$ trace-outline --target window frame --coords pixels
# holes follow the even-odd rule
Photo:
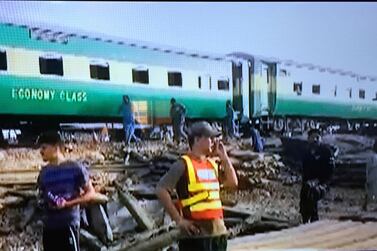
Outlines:
[[[49,75],[60,76],[64,76],[64,75],[63,56],[61,55],[45,54],[47,55],[43,55],[39,56],[39,71],[41,75]],[[53,71],[49,71],[47,70],[52,70],[48,68],[48,64],[51,64],[50,60],[54,60],[53,62],[57,61],[59,65],[59,71],[54,73],[50,73]],[[41,65],[44,63],[46,64],[45,67],[42,67],[45,65]],[[44,71],[41,70],[46,70]]]
[[[0,49],[0,71],[7,71],[8,69],[7,55],[7,51],[2,49]],[[2,58],[4,57],[4,67],[5,68],[1,67],[3,62],[2,63]]]
[[[221,91],[229,91],[230,86],[229,82],[229,78],[220,78],[219,80],[218,78],[217,85],[217,89]],[[220,84],[221,82],[225,82],[227,83],[226,88],[220,88]]]
[[[359,99],[365,99],[365,89],[359,89]]]
[[[89,65],[90,77],[91,79],[98,80],[110,80],[110,66],[108,62],[101,62],[92,61]],[[102,71],[105,71],[106,77],[104,78],[100,77],[101,74],[102,76]],[[94,73],[92,72],[95,71]]]
[[[183,82],[182,73],[178,71],[169,71],[167,72],[168,78],[168,86],[171,87],[183,87]],[[175,81],[178,80],[178,81],[176,84]],[[178,77],[178,79],[175,78]]]
[[[303,83],[302,81],[300,82],[293,82],[293,92],[294,92],[298,95],[296,96],[301,96],[302,94],[302,89]],[[298,87],[300,88],[295,88]]]
[[[318,84],[313,84],[312,87],[312,94],[320,95],[320,86],[322,85]]]
[[[134,67],[136,68],[132,68],[132,82],[138,84],[143,84],[148,85],[149,83],[149,70],[148,68],[140,67]],[[146,73],[146,81],[137,81],[140,80],[140,77],[138,77],[134,74],[143,74],[141,73]]]

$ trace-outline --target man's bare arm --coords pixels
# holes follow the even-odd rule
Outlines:
[[[158,187],[157,186],[156,193],[156,194],[159,199],[163,205],[165,209],[170,216],[174,221],[178,223],[180,221],[181,217],[180,213],[178,211],[175,206],[167,189],[166,188]]]
[[[226,151],[225,147],[222,142],[215,142],[216,146],[215,150],[217,154],[220,158],[222,167],[223,167],[224,172],[224,176],[223,185],[228,188],[234,189],[238,187],[238,180],[236,172]]]

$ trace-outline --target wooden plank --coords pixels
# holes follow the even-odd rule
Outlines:
[[[369,241],[375,241],[377,245],[377,225],[377,224],[373,222],[374,223],[371,222],[366,224],[366,228],[364,229],[356,228],[354,234],[348,238],[343,238],[338,240],[334,240],[330,242],[329,241],[325,248],[340,248],[342,249],[351,247],[355,245],[357,246]],[[364,247],[373,248],[371,247],[376,248],[377,246],[376,244],[375,246],[366,246]]]
[[[258,240],[249,241],[245,243],[235,246],[236,250],[244,248],[256,249],[257,248],[266,248],[272,246],[281,246],[287,243],[292,242],[296,242],[301,239],[311,237],[315,235],[325,235],[327,234],[349,226],[353,223],[350,221],[345,222],[331,221],[320,221],[315,223],[307,224],[297,227],[280,231],[279,230],[280,234],[271,237],[269,233],[263,234],[262,238]]]
[[[373,238],[366,240],[362,242],[359,242],[348,245],[345,246],[340,248],[340,250],[356,250],[367,249],[371,250],[376,249],[377,245],[377,236],[374,236]]]
[[[266,238],[248,243],[244,244],[249,246],[249,248],[258,248],[274,246],[281,246],[287,243],[291,242],[295,242],[302,238],[306,238],[311,237],[315,235],[326,235],[326,234],[340,229],[346,227],[350,225],[351,221],[341,223],[335,222],[329,225],[325,224],[321,225],[316,225],[318,226],[314,228],[304,229],[300,229],[300,227],[295,228],[291,229],[296,231],[289,231],[278,237],[271,238],[266,233]]]
[[[316,228],[335,223],[337,221],[323,220],[322,221],[318,221],[314,223],[308,224],[304,224],[298,227],[287,229],[286,229],[279,231],[273,231],[273,232],[257,234],[252,236],[247,236],[234,239],[229,241],[229,245],[232,247],[238,247],[237,245],[243,244],[251,242],[269,239],[274,239],[278,237],[283,237],[288,234],[294,234],[299,233],[303,231],[308,231],[308,230]]]
[[[288,241],[288,238],[284,241],[278,243],[263,245],[264,248],[268,247],[269,248],[296,248],[309,247],[313,247],[317,244],[329,241],[335,238],[340,238],[345,235],[352,233],[353,229],[352,228],[359,225],[363,223],[355,222],[346,222],[342,223],[337,223],[328,227],[321,229],[315,229],[317,230],[294,236],[289,236],[290,241]]]
[[[119,183],[115,182],[114,183],[114,184],[117,189],[120,203],[126,207],[133,217],[138,224],[138,226],[144,230],[151,230],[155,228],[155,224],[154,220],[150,217],[144,208],[139,205],[137,200],[128,191],[124,191],[123,192],[122,187]]]
[[[304,225],[290,229],[286,229],[281,231],[255,235],[256,236],[237,238],[237,241],[229,240],[229,251],[243,251],[257,249],[278,250],[307,249],[355,250],[366,249],[376,249],[377,245],[377,222],[369,222],[365,223],[348,221],[344,222],[338,221],[329,221],[328,220]]]
[[[346,242],[353,239],[363,239],[363,233],[366,230],[370,230],[370,226],[375,224],[371,223],[366,223],[368,224],[362,224],[354,227],[346,228],[343,229],[337,232],[331,233],[325,236],[314,236],[313,238],[303,242],[297,244],[292,246],[288,244],[288,247],[303,247],[303,244],[305,247],[322,248],[334,248],[342,243]]]

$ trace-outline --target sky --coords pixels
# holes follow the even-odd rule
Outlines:
[[[354,72],[361,75],[377,76],[377,2],[119,2],[27,1],[0,1],[0,21],[18,23],[29,25],[43,23],[105,34],[192,50],[217,54],[228,54],[234,52],[240,52],[285,60],[291,60],[302,63],[307,63]]]

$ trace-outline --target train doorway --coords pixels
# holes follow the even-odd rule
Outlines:
[[[239,62],[237,63],[232,62],[232,69],[233,89],[233,99],[232,101],[234,110],[238,112],[238,113],[242,115],[243,113],[243,104],[242,85],[242,63]]]

